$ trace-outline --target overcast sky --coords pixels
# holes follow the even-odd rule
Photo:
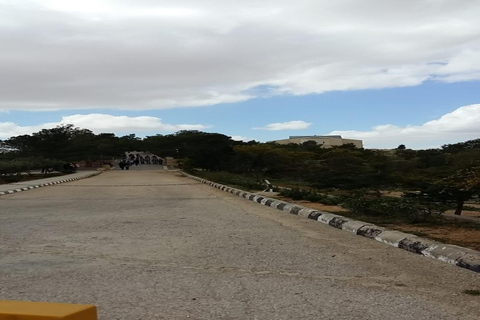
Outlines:
[[[367,148],[393,148],[402,143],[413,148],[437,147],[444,144],[480,137],[480,1],[476,0],[254,0],[180,0],[174,1],[134,0],[0,0],[0,139],[68,123],[97,132],[134,133],[140,136],[172,133],[179,130],[190,129],[224,133],[239,139],[269,140],[286,138],[290,135],[340,134],[347,138],[362,139]]]

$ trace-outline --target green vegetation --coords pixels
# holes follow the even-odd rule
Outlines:
[[[28,181],[46,178],[58,176],[62,176],[63,174],[64,173],[54,172],[56,173],[36,174],[30,174],[26,175],[24,174],[20,174],[6,175],[0,176],[0,184],[5,183],[12,183],[19,182]]]
[[[225,172],[203,171],[196,171],[195,174],[196,176],[201,177],[208,180],[234,187],[242,188],[248,190],[261,190],[265,188],[265,186],[262,182],[249,177],[231,173]]]
[[[178,158],[184,170],[218,182],[250,189],[265,189],[262,180],[281,181],[283,186],[302,186],[282,193],[286,196],[329,204],[341,203],[352,211],[363,215],[376,216],[402,216],[411,221],[422,221],[434,218],[446,209],[454,207],[457,214],[461,214],[467,201],[477,200],[480,193],[480,139],[442,146],[438,149],[412,150],[403,145],[393,150],[372,150],[355,148],[352,144],[324,150],[311,141],[300,144],[279,145],[274,143],[243,142],[235,141],[226,135],[196,131],[180,131],[174,134],[149,136],[141,139],[132,134],[121,137],[109,133],[95,134],[89,130],[76,128],[70,124],[50,129],[45,129],[31,135],[20,135],[0,142],[0,175],[11,176],[45,166],[73,161],[110,161],[123,156],[123,152],[134,150],[152,152],[162,157]],[[402,190],[404,196],[395,198],[382,196],[376,190]]]
[[[403,221],[416,223],[421,222],[431,221],[439,217],[448,208],[445,204],[420,197],[408,195],[401,197],[393,197],[383,196],[379,191],[366,189],[352,190],[347,194],[342,196],[336,196],[328,195],[309,190],[305,190],[297,188],[283,189],[279,195],[296,200],[304,200],[321,203],[325,205],[339,205],[357,216],[362,216],[377,217],[383,220],[400,222]]]
[[[291,189],[282,189],[279,194],[279,195],[290,198],[294,200],[306,200],[312,202],[316,202],[321,203],[325,205],[338,205],[342,203],[343,199],[342,197],[327,195],[310,190],[305,190],[297,188],[293,188]]]
[[[220,134],[195,131],[181,131],[174,134],[165,136],[159,135],[148,137],[141,139],[132,134],[121,137],[117,137],[110,133],[95,134],[89,130],[76,128],[72,125],[66,125],[42,130],[31,135],[16,136],[0,142],[0,163],[4,164],[3,168],[10,167],[8,171],[19,172],[40,168],[51,163],[60,163],[86,161],[86,162],[109,161],[113,159],[123,157],[125,151],[150,151],[162,157],[168,157],[182,158],[186,166],[215,171],[224,168],[226,162],[233,157],[233,149],[235,145],[244,143],[233,141],[227,136]],[[24,159],[29,165],[23,168],[13,163],[19,159]]]
[[[343,197],[342,207],[360,215],[392,218],[401,221],[405,221],[414,223],[430,221],[441,216],[446,210],[447,206],[440,202],[433,201],[427,198],[407,195],[402,197],[388,197],[382,196],[380,192],[376,191],[362,190],[354,190],[349,196]]]
[[[4,160],[0,162],[0,177],[17,175],[23,173],[30,175],[32,170],[44,167],[59,168],[58,172],[59,171],[63,170],[63,162],[57,162],[52,160],[40,158],[15,158],[8,160]]]

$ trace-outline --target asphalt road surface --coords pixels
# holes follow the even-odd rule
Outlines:
[[[113,170],[92,178],[0,197],[0,300],[21,300],[84,303],[98,305],[100,320],[121,319],[129,320],[170,319],[402,319],[480,319],[480,296],[465,295],[463,290],[480,288],[480,274],[438,261],[410,253],[315,222],[254,203],[196,182],[173,172],[134,170]]]

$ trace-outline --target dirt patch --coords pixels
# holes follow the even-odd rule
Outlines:
[[[404,194],[404,192],[398,191],[381,191],[381,194],[385,196],[393,197],[398,198],[402,197]]]
[[[461,214],[461,216],[477,218],[479,219],[479,223],[480,221],[480,212],[478,211],[473,211],[463,210]],[[447,212],[446,210],[446,215],[450,215],[454,216],[454,211],[456,210],[448,210]]]
[[[479,208],[480,210],[480,204],[476,203],[465,203],[466,206],[474,207],[475,208]]]

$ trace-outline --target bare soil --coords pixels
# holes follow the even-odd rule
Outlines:
[[[462,217],[469,217],[478,219],[480,223],[480,211],[473,211],[463,210],[461,214]],[[444,214],[448,215],[452,215],[453,216],[455,210],[449,210]]]
[[[404,192],[398,191],[381,191],[382,195],[385,195],[386,196],[398,198],[403,196],[404,194]]]

